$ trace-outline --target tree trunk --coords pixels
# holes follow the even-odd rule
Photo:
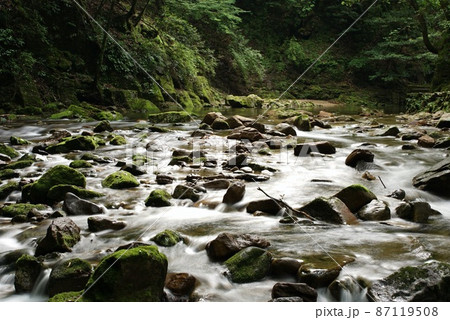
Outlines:
[[[140,13],[135,23],[135,26],[137,26],[142,19],[143,16],[151,0],[147,0],[147,1],[144,7]]]
[[[439,50],[432,44],[429,38],[427,23],[424,15],[421,11],[419,6],[416,0],[408,0],[409,3],[414,10],[415,11],[417,20],[418,20],[422,35],[423,41],[427,49],[431,52],[435,54],[438,54]]]

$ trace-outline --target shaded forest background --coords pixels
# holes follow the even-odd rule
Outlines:
[[[62,106],[85,103],[103,106],[117,106],[134,109],[159,109],[174,107],[175,100],[188,109],[214,104],[226,94],[245,95],[251,93],[276,99],[374,1],[340,0],[267,0],[77,0],[131,55],[126,54],[71,0],[5,0],[0,3],[0,113],[17,113],[40,115],[57,112]],[[407,93],[450,90],[450,6],[448,0],[379,0],[371,9],[289,92],[284,98],[327,99],[345,103],[372,106],[403,104]],[[161,86],[156,85],[150,78],[155,79]]]

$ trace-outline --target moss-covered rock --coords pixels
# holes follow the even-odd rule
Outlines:
[[[225,98],[226,104],[232,107],[233,108],[258,108],[262,107],[264,100],[256,95],[252,94],[248,96],[237,96],[229,95]]]
[[[179,166],[187,163],[191,163],[192,162],[192,158],[189,156],[173,156],[170,162],[169,163],[170,166],[176,165],[180,165]]]
[[[328,198],[322,197],[318,197],[304,206],[299,209],[299,210],[304,212],[316,219],[330,223],[339,224],[353,224],[357,223],[357,219],[345,204],[340,199],[336,197]]]
[[[48,293],[50,297],[60,293],[67,292],[78,291],[83,290],[92,273],[92,267],[89,262],[82,260],[78,258],[67,260],[57,264],[52,270],[50,274],[48,285]]]
[[[120,250],[106,257],[101,261],[85,287],[90,289],[85,292],[85,296],[88,300],[109,302],[113,301],[156,302],[161,301],[163,297],[163,291],[167,270],[168,262],[166,256],[158,251],[157,246],[142,246],[126,250]]]
[[[81,198],[86,199],[99,198],[105,196],[102,193],[86,189],[72,185],[63,184],[59,184],[54,186],[49,189],[47,194],[47,198],[52,201],[57,202],[64,200],[65,195],[70,192]]]
[[[92,136],[83,136],[79,135],[81,136],[76,136],[64,138],[62,142],[52,145],[46,148],[46,151],[51,154],[62,153],[66,153],[78,150],[84,150],[86,151],[91,150],[95,150],[98,146],[99,140]]]
[[[364,186],[357,184],[355,184],[345,188],[336,194],[335,196],[343,202],[351,211],[355,213],[359,210],[364,206],[368,204],[373,200],[377,200],[377,196]]]
[[[110,141],[110,144],[113,145],[123,145],[127,144],[127,142],[125,138],[126,137],[124,137],[120,135],[118,135],[114,136]]]
[[[0,170],[0,180],[5,180],[10,179],[17,178],[21,175],[20,174],[16,172],[12,169],[2,169],[4,170]]]
[[[47,301],[50,302],[77,302],[75,301],[83,302],[87,300],[82,297],[83,291],[76,291],[74,292],[65,292],[57,294],[52,297]]]
[[[43,268],[42,262],[41,262],[36,258],[30,255],[24,254],[17,261],[15,265],[16,270],[14,284],[16,292],[17,293],[31,292]]]
[[[166,230],[159,233],[150,239],[153,241],[159,246],[170,247],[175,245],[179,242],[183,242],[183,238],[179,233],[172,230]]]
[[[94,133],[99,133],[107,131],[110,132],[114,131],[114,130],[111,125],[109,121],[107,120],[103,120],[96,125],[93,130]]]
[[[151,123],[173,123],[184,122],[188,122],[192,120],[192,115],[186,112],[182,111],[171,111],[167,112],[159,113],[149,115],[148,120]]]
[[[15,136],[11,136],[10,139],[10,144],[13,145],[26,145],[31,144],[31,142],[25,139],[18,137]]]
[[[152,102],[148,100],[140,98],[133,98],[135,99],[130,99],[128,102],[129,106],[127,110],[127,114],[126,115],[130,118],[139,118],[143,117],[144,118],[151,114],[160,112],[160,109]]]
[[[20,161],[16,161],[11,163],[6,166],[5,165],[5,169],[13,169],[11,170],[21,169],[32,166],[34,162],[33,160],[24,160]]]
[[[269,273],[271,264],[272,257],[270,253],[263,249],[256,247],[249,247],[240,251],[226,261],[225,264],[228,270],[231,281],[238,283],[245,283],[257,281],[262,279]]]
[[[39,205],[27,204],[20,203],[18,204],[12,204],[6,205],[0,208],[0,214],[5,217],[9,217],[13,218],[17,216],[27,216],[29,212],[33,210],[33,209],[40,210],[44,210],[48,209],[48,207],[44,205],[40,204]]]
[[[161,189],[157,189],[152,191],[145,201],[145,205],[147,206],[156,207],[162,207],[171,206],[170,198],[171,199],[172,198],[170,194],[166,191]]]
[[[312,129],[309,117],[306,115],[299,115],[294,121],[294,125],[301,131],[311,131]]]
[[[10,182],[0,186],[0,200],[2,200],[9,196],[11,193],[17,190],[19,190],[19,183],[14,181],[10,181]]]
[[[48,170],[48,171],[37,181],[27,188],[22,189],[22,197],[24,201],[28,201],[32,203],[48,203],[52,201],[48,197],[48,193],[51,188],[57,185],[67,185],[67,184],[84,188],[86,185],[86,178],[78,171],[74,169],[67,166],[62,165],[58,165]]]
[[[51,115],[50,118],[55,120],[64,119],[69,119],[92,120],[110,120],[108,121],[116,120],[120,120],[122,117],[121,113],[106,111],[88,104],[84,102],[79,105],[71,105],[66,109],[59,112]]]
[[[3,143],[0,143],[0,153],[8,156],[11,158],[15,158],[19,156],[19,153],[13,148]]]
[[[133,175],[126,171],[119,171],[111,174],[102,181],[102,186],[106,188],[116,189],[120,189],[131,188],[139,186],[139,182]]]
[[[35,252],[35,256],[46,255],[44,254],[55,252],[70,252],[72,247],[80,240],[80,229],[71,219],[67,218],[58,218],[53,220],[51,224],[48,228],[45,237],[39,242]]]
[[[91,168],[92,166],[93,165],[89,162],[85,160],[73,160],[69,165],[69,167],[76,169],[83,168]]]

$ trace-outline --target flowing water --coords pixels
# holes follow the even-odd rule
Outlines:
[[[226,139],[226,132],[203,139],[190,137],[199,124],[193,123],[172,127],[171,133],[152,133],[133,129],[137,122],[125,121],[112,123],[116,133],[124,135],[129,143],[125,146],[103,146],[93,153],[114,159],[112,163],[99,165],[83,171],[87,177],[87,188],[105,193],[105,197],[93,201],[105,206],[107,216],[126,221],[127,227],[118,231],[109,230],[93,233],[88,231],[87,216],[70,217],[82,229],[82,239],[71,252],[62,254],[61,259],[77,257],[96,263],[104,256],[119,246],[135,241],[148,241],[157,233],[166,229],[176,230],[187,238],[187,243],[179,243],[173,247],[160,249],[169,259],[169,272],[189,272],[200,281],[195,293],[200,301],[269,301],[273,284],[281,280],[292,281],[296,279],[274,279],[269,277],[261,281],[245,284],[233,284],[224,274],[224,264],[211,262],[206,255],[205,245],[222,232],[255,234],[268,239],[272,245],[267,249],[276,257],[289,257],[305,260],[322,259],[329,256],[337,257],[344,255],[353,257],[355,261],[343,267],[340,277],[352,276],[370,281],[382,278],[404,266],[420,264],[429,259],[450,260],[450,210],[449,201],[413,188],[411,181],[416,174],[447,156],[449,151],[431,149],[401,150],[402,141],[391,137],[374,136],[372,131],[359,131],[355,129],[364,125],[362,119],[356,122],[336,123],[330,130],[316,129],[310,132],[297,132],[299,141],[327,140],[337,147],[337,153],[330,157],[295,157],[292,149],[271,150],[271,155],[251,154],[254,161],[277,169],[266,182],[247,182],[245,198],[233,208],[220,205],[225,190],[208,190],[200,205],[192,206],[188,200],[179,200],[176,206],[161,208],[146,207],[143,202],[150,192],[158,187],[155,182],[156,173],[171,173],[178,181],[163,187],[170,191],[190,173],[208,176],[224,171],[219,165],[233,156],[228,150],[236,141]],[[354,183],[364,184],[381,199],[390,203],[392,212],[398,201],[385,196],[397,189],[404,189],[409,199],[424,199],[435,209],[441,212],[443,216],[435,216],[426,224],[411,223],[394,216],[388,223],[362,222],[356,225],[300,224],[279,224],[280,217],[249,215],[243,206],[251,200],[266,198],[257,187],[276,197],[281,197],[293,207],[298,207],[319,196],[329,196]],[[11,224],[9,218],[0,218],[0,257],[17,249],[33,254],[38,239],[44,235],[50,222]],[[96,123],[50,122],[20,123],[0,127],[0,139],[4,142],[14,135],[36,142],[49,136],[52,129],[65,129],[75,134],[91,129]],[[144,167],[148,173],[139,177],[141,184],[138,188],[118,191],[101,188],[101,181],[109,174],[119,169],[114,164],[119,160],[130,162],[134,154],[144,154],[152,159]],[[46,262],[46,267],[31,294],[18,295],[14,293],[14,270],[0,264],[0,301],[46,301],[45,287],[50,271],[51,263]],[[386,189],[379,179],[370,182],[361,178],[362,173],[343,164],[350,152],[366,142],[373,144],[365,147],[374,152],[376,166],[370,172],[381,179]],[[218,168],[168,166],[173,148],[201,150],[218,160]],[[21,171],[22,177],[37,178],[49,168],[58,164],[68,164],[81,153],[63,155],[39,156],[43,161]],[[365,292],[360,287],[341,295],[341,301],[365,301]],[[333,300],[328,291],[320,290],[319,301]],[[13,202],[20,199],[20,193],[14,192],[5,202]],[[385,123],[395,123],[394,117],[386,116],[378,121]],[[17,148],[22,153],[31,152],[31,145]],[[272,127],[277,121],[265,119],[267,125]]]

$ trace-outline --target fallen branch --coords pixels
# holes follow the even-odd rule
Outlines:
[[[314,218],[303,211],[297,210],[293,208],[281,199],[277,199],[271,196],[265,192],[262,188],[259,187],[256,189],[260,191],[269,198],[277,203],[280,208],[284,208],[293,213],[297,216],[302,216],[309,219],[313,221],[317,221],[318,220]]]

